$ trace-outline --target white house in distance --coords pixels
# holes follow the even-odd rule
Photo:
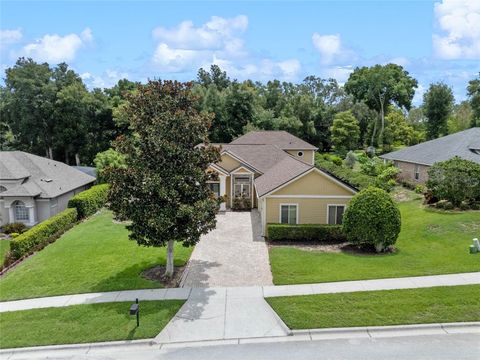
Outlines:
[[[60,162],[20,151],[1,151],[0,156],[0,225],[16,222],[21,222],[28,226],[32,226],[52,216],[65,209],[70,198],[89,187],[95,182],[96,178]]]

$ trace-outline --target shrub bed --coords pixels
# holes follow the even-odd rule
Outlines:
[[[329,242],[343,242],[347,240],[342,230],[342,225],[301,224],[296,225],[290,224],[267,224],[267,229],[268,239],[272,241],[306,241]]]
[[[26,229],[26,225],[22,223],[8,223],[10,224],[6,224],[2,227],[2,231],[7,234],[17,233],[21,233],[22,232]]]
[[[106,204],[108,195],[109,185],[107,184],[99,184],[101,185],[96,185],[76,195],[69,200],[68,205],[69,208],[75,208],[77,211],[78,220],[84,218],[94,214]]]
[[[26,231],[11,241],[10,248],[10,258],[14,261],[39,249],[54,241],[67,230],[77,222],[77,213],[76,209],[69,208],[63,211]]]

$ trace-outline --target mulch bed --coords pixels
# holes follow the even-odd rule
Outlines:
[[[311,242],[301,242],[277,241],[275,242],[269,242],[268,245],[269,248],[280,247],[285,247],[296,248],[301,250],[314,252],[335,253],[343,253],[341,252],[349,253],[357,255],[371,255],[373,254],[378,255],[394,253],[397,251],[393,246],[386,249],[383,253],[379,254],[375,252],[375,249],[371,248],[358,247],[347,242],[337,243],[323,243],[323,244]]]
[[[146,279],[159,282],[165,287],[178,287],[180,283],[185,267],[186,266],[182,266],[174,267],[174,273],[172,278],[168,278],[164,277],[166,266],[155,266],[155,267],[145,270],[141,273],[142,277]]]

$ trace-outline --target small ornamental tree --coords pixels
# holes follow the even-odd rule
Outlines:
[[[429,178],[426,184],[433,196],[441,200],[446,200],[452,203],[456,207],[460,206],[463,201],[475,203],[480,201],[480,164],[456,157],[446,161],[436,163],[429,168],[428,172]]]
[[[374,246],[377,252],[381,252],[389,246],[395,244],[401,228],[401,216],[398,208],[388,193],[381,189],[373,187],[369,187],[353,197],[348,206],[343,218],[343,230],[345,233],[348,241],[354,244],[364,246]]]
[[[207,135],[211,120],[211,115],[198,112],[195,108],[196,99],[191,91],[191,84],[168,81],[151,81],[129,96],[129,101],[126,110],[132,131],[132,136],[118,138],[115,145],[117,151],[125,156],[126,167],[110,168],[107,172],[107,178],[111,186],[109,197],[111,208],[116,216],[123,220],[130,220],[131,224],[127,226],[130,238],[142,246],[167,246],[167,259],[165,277],[172,277],[174,269],[174,241],[180,242],[185,246],[191,246],[197,243],[201,236],[214,228],[218,203],[207,185],[207,181],[212,179],[212,174],[206,171],[210,163],[219,161],[220,157],[218,149],[208,144]],[[200,142],[206,146],[197,146]]]

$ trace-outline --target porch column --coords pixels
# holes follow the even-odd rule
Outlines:
[[[11,223],[15,222],[14,209],[11,205],[11,203],[8,209],[9,211],[9,222]]]
[[[226,176],[224,175],[219,175],[220,183],[220,190],[219,188],[220,196],[226,197],[224,196],[228,195],[226,193]],[[225,201],[220,204],[220,211],[226,211],[226,205]]]

